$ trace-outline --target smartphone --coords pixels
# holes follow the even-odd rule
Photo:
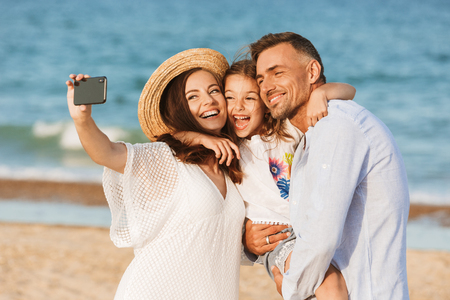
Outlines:
[[[106,102],[107,86],[107,79],[104,75],[99,77],[95,77],[85,78],[83,80],[74,82],[74,105],[82,105],[101,104]]]

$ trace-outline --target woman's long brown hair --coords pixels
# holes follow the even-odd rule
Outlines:
[[[231,125],[227,119],[226,123],[220,134],[216,134],[210,131],[205,129],[199,124],[190,111],[185,94],[186,82],[189,76],[202,69],[196,68],[185,72],[177,76],[168,84],[161,97],[160,106],[161,115],[164,122],[168,127],[172,129],[173,133],[185,131],[196,132],[213,136],[227,138],[236,144],[238,140]],[[199,164],[212,159],[216,159],[214,151],[206,148],[201,145],[192,145],[180,141],[176,139],[170,134],[165,134],[158,137],[157,141],[166,142],[173,151],[175,155],[180,161],[190,164]],[[229,166],[224,165],[220,165],[221,169],[227,173],[231,180],[235,183],[241,183],[243,174],[235,157]],[[216,78],[222,93],[223,87],[222,82],[216,75],[211,73]]]

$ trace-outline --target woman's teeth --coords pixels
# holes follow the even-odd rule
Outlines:
[[[208,111],[203,113],[200,117],[205,119],[210,117],[215,116],[219,114],[219,111],[218,110],[214,110],[212,111]]]

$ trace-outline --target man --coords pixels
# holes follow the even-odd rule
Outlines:
[[[290,198],[290,217],[296,237],[296,244],[292,252],[289,269],[283,276],[275,267],[273,271],[278,288],[285,299],[305,299],[312,295],[321,284],[331,263],[344,275],[350,299],[364,300],[369,299],[409,299],[406,270],[406,226],[409,210],[409,198],[406,174],[402,158],[394,139],[387,127],[371,113],[353,101],[329,100],[328,114],[313,127],[309,127],[305,118],[306,104],[312,91],[326,82],[320,55],[310,41],[297,34],[288,32],[267,35],[250,45],[252,59],[257,63],[257,81],[260,88],[261,97],[276,119],[289,118],[290,122],[304,133],[305,137],[297,149],[292,167]],[[253,241],[247,234],[245,244],[252,252],[250,245],[265,245],[266,237],[261,234],[269,229],[263,228],[258,241]],[[253,231],[250,224],[246,231]]]

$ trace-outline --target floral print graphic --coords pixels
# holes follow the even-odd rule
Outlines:
[[[290,181],[290,179],[282,178],[276,183],[280,191],[280,194],[283,199],[288,199],[289,195]]]
[[[289,153],[285,153],[285,155],[283,159],[288,165],[288,173],[287,178],[290,179],[291,172],[291,168],[293,160],[293,154]]]
[[[269,162],[270,170],[272,174],[273,178],[276,182],[286,174],[288,167],[282,160],[269,158]]]
[[[269,158],[269,166],[274,180],[280,192],[281,197],[289,201],[288,196],[289,198],[290,179],[292,162],[293,160],[293,154],[289,153],[285,153],[283,159]]]

